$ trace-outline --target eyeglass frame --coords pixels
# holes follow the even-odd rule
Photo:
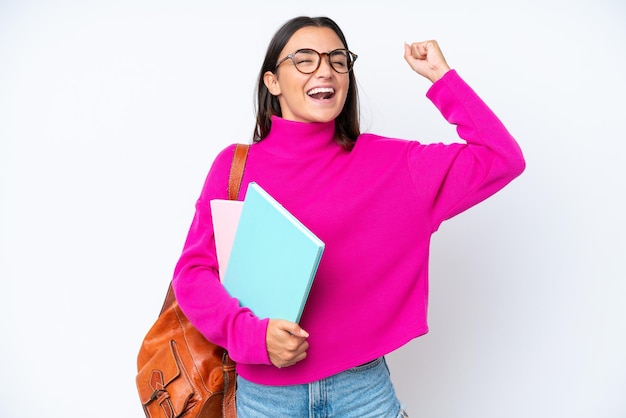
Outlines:
[[[279,61],[275,67],[275,71],[283,63],[290,58],[296,70],[303,74],[311,74],[316,72],[319,68],[321,64],[323,55],[327,56],[329,65],[333,70],[339,74],[348,74],[353,68],[354,63],[358,57],[358,55],[350,51],[346,48],[338,48],[328,52],[323,52],[321,53],[313,49],[309,48],[303,48],[295,51]],[[309,72],[304,72],[299,69],[295,61],[295,54],[304,51],[309,51],[313,52],[317,54],[319,59],[317,65],[315,69]],[[336,69],[333,64],[330,58],[333,53],[338,51],[343,51],[347,52],[348,62],[348,70],[345,72],[341,72]]]

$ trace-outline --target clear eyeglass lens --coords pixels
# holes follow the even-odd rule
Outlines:
[[[339,51],[334,51],[330,54],[329,58],[332,66],[337,72],[341,73],[345,73],[349,71],[349,59],[347,51],[341,50],[337,50]]]

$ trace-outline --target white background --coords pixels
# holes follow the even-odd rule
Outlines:
[[[429,83],[412,72],[402,58],[403,42],[437,38],[449,62],[492,107],[521,144],[527,159],[527,172],[496,196],[443,225],[432,241],[430,333],[388,357],[397,390],[413,418],[626,417],[626,257],[624,207],[626,164],[623,125],[625,119],[626,7],[618,0],[439,1],[435,2],[373,1],[260,2],[158,1],[0,1],[0,417],[142,417],[134,382],[136,354],[144,334],[156,318],[193,214],[194,203],[214,155],[229,143],[249,141],[254,124],[253,95],[257,72],[271,36],[284,21],[298,14],[332,16],[345,31],[351,49],[360,55],[355,68],[362,99],[363,130],[427,142],[456,140],[455,133],[424,96]]]

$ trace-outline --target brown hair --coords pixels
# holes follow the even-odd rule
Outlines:
[[[313,26],[333,29],[343,44],[344,48],[349,49],[344,34],[336,23],[328,17],[312,17],[300,16],[287,21],[275,34],[269,44],[259,75],[257,87],[256,112],[256,125],[253,136],[253,141],[258,142],[264,139],[269,133],[272,123],[271,119],[272,115],[283,116],[278,99],[269,92],[264,82],[264,74],[268,71],[274,72],[281,52],[294,33],[301,28]],[[360,126],[358,96],[355,76],[353,69],[349,74],[349,86],[345,104],[341,112],[335,120],[336,141],[343,147],[348,150],[352,149],[360,133]]]

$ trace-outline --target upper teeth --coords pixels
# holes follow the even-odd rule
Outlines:
[[[312,95],[322,93],[334,93],[334,89],[329,87],[324,87],[326,88],[315,88],[307,92],[308,95]]]

